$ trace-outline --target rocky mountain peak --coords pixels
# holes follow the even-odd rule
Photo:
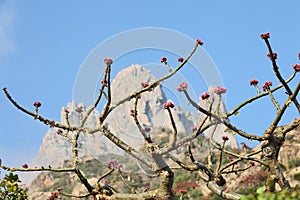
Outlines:
[[[141,124],[149,129],[149,134],[158,134],[152,132],[162,128],[167,129],[172,129],[168,114],[162,105],[167,101],[166,96],[160,85],[150,92],[143,93],[139,102],[138,109],[138,116]],[[65,161],[71,159],[71,145],[69,141],[56,133],[56,129],[51,128],[45,135],[43,142],[37,155],[32,161],[31,166],[46,166],[50,165],[54,167],[58,167],[63,165]],[[109,115],[105,122],[111,132],[128,144],[138,149],[143,145],[143,139],[136,126],[133,119],[130,115],[130,110],[134,108],[134,100],[120,105]],[[156,79],[151,73],[151,71],[139,65],[133,65],[120,71],[112,82],[111,88],[112,94],[112,106],[120,100],[127,96],[138,89],[143,87],[140,83],[150,83]],[[79,157],[92,157],[96,158],[103,154],[112,153],[122,155],[124,152],[107,139],[100,133],[96,133],[91,135],[82,133],[79,138]],[[177,127],[179,133],[184,135],[192,133],[191,126],[197,126],[203,117],[203,115],[194,113],[175,106],[172,111]],[[84,105],[80,103],[71,102],[61,109],[61,123],[66,124],[65,109],[69,111],[69,121],[72,126],[79,126],[80,122],[80,115],[77,109],[81,109],[81,113],[84,115],[88,109],[88,105]],[[206,132],[208,138],[212,133],[215,140],[220,141],[223,134],[227,135],[230,139],[228,144],[233,147],[237,147],[236,141],[232,134],[223,132],[226,128],[222,125],[217,125],[216,128],[212,127]],[[97,120],[99,116],[99,112],[95,109],[89,117],[85,126],[93,128],[97,125]],[[214,108],[224,112],[225,108],[222,102],[214,101]],[[205,102],[200,102],[205,108]],[[214,95],[211,88],[210,90],[211,95]]]

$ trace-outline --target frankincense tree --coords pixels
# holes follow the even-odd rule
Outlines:
[[[193,127],[193,133],[189,135],[179,136],[172,110],[175,106],[171,100],[164,103],[163,107],[168,114],[172,127],[168,140],[162,145],[157,143],[140,123],[138,107],[141,97],[146,92],[150,92],[164,81],[171,78],[187,63],[198,47],[203,45],[202,41],[197,39],[193,48],[186,58],[178,58],[179,65],[173,69],[168,63],[166,57],[162,57],[160,61],[167,67],[169,73],[150,83],[142,83],[142,87],[118,102],[112,105],[111,86],[111,67],[114,61],[110,58],[104,58],[106,69],[101,84],[98,96],[94,102],[83,115],[79,107],[77,112],[81,114],[80,126],[71,126],[68,122],[68,111],[65,112],[67,124],[62,124],[39,115],[40,102],[34,102],[34,112],[23,107],[15,101],[9,93],[7,88],[2,89],[9,101],[20,110],[48,126],[56,128],[59,135],[70,141],[72,152],[72,166],[67,168],[38,167],[30,168],[26,163],[20,168],[14,168],[1,164],[1,168],[12,172],[17,171],[27,172],[40,171],[51,171],[57,173],[74,173],[87,190],[87,194],[66,194],[61,187],[56,192],[52,192],[48,199],[55,199],[61,196],[66,196],[82,198],[91,196],[95,199],[158,199],[166,200],[175,198],[173,187],[175,176],[174,170],[171,166],[170,161],[178,165],[177,170],[196,172],[199,178],[206,182],[207,186],[213,193],[226,199],[241,199],[241,196],[234,191],[224,191],[223,188],[226,184],[226,174],[237,174],[241,171],[245,171],[255,166],[260,165],[264,167],[266,174],[265,188],[266,192],[276,192],[278,188],[289,191],[293,190],[282,171],[278,159],[279,153],[288,133],[300,126],[300,120],[297,115],[287,126],[278,126],[287,108],[296,109],[300,114],[300,106],[297,98],[300,88],[299,81],[294,89],[288,85],[300,70],[300,64],[292,64],[293,72],[288,79],[283,79],[276,61],[278,55],[272,49],[269,41],[270,33],[265,33],[261,36],[267,47],[268,51],[267,55],[270,59],[273,70],[279,83],[276,87],[272,82],[265,82],[261,90],[258,85],[258,80],[252,79],[249,84],[255,87],[257,94],[241,103],[229,112],[221,113],[212,109],[213,100],[221,102],[221,97],[227,90],[222,87],[215,87],[214,92],[219,98],[213,99],[209,93],[205,92],[200,95],[201,101],[207,101],[207,108],[202,107],[188,94],[188,83],[181,83],[177,88],[178,92],[182,92],[194,109],[206,115],[197,126]],[[154,177],[159,180],[159,188],[153,189],[148,187],[144,190],[132,190],[128,193],[120,192],[113,188],[113,183],[108,184],[105,178],[113,173],[121,173],[122,165],[115,160],[108,160],[107,165],[107,171],[99,171],[97,184],[91,184],[83,173],[79,164],[78,145],[78,139],[80,135],[89,134],[101,134],[125,152],[143,164],[143,168],[154,170]],[[236,114],[247,105],[254,103],[260,99],[269,96],[277,112],[271,124],[267,125],[264,134],[251,134],[240,129],[229,121],[230,117]],[[143,138],[147,149],[146,155],[128,144],[117,136],[105,122],[108,116],[119,106],[129,101],[134,101],[134,108],[129,112]],[[229,138],[224,135],[220,144],[213,140],[212,137],[205,140],[210,148],[206,163],[196,159],[194,155],[197,150],[192,144],[203,133],[210,127],[216,127],[219,123],[226,126],[228,130],[247,139],[259,141],[260,145],[254,149],[249,149],[246,144],[241,145],[246,151],[236,152],[225,147]],[[98,126],[92,129],[85,126],[88,118],[92,111],[98,108],[101,100],[105,100],[105,104],[98,119]],[[285,102],[280,106],[273,95],[276,90],[287,96]],[[179,159],[174,152],[183,145],[188,159]],[[181,200],[188,195],[188,190],[179,190]],[[228,156],[231,160],[224,161]],[[125,179],[123,184],[128,184]]]

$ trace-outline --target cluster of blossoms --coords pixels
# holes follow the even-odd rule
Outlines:
[[[227,89],[219,86],[214,89],[214,93],[220,95],[226,93]]]
[[[161,63],[164,63],[168,60],[167,59],[166,57],[162,57],[160,60]]]
[[[292,66],[296,72],[299,72],[300,70],[300,64],[293,64]],[[300,57],[300,52],[299,55]],[[299,59],[300,59],[300,58],[299,57]]]
[[[258,84],[259,82],[259,81],[255,79],[251,79],[253,80],[250,80],[250,85],[252,86],[253,85],[254,86]]]
[[[188,86],[189,85],[185,82],[183,82],[179,84],[177,88],[178,91],[181,92],[186,90]]]
[[[203,93],[200,95],[200,97],[203,101],[204,100],[209,98],[210,96],[211,95],[207,92]]]
[[[110,169],[118,169],[118,170],[122,168],[122,164],[116,163],[118,162],[114,159],[106,161],[106,167]]]
[[[143,87],[148,87],[149,85],[150,84],[146,82],[142,82],[141,85]]]
[[[37,108],[40,107],[41,107],[42,104],[39,102],[37,101],[33,103],[33,106]]]
[[[273,52],[272,55],[273,53],[273,58],[276,59],[277,59],[277,53]],[[271,60],[271,56],[270,53],[267,53],[267,58],[268,56]]]
[[[104,63],[107,65],[111,65],[113,62],[114,61],[110,58],[104,58]]]
[[[272,82],[270,81],[266,82],[263,86],[262,85],[263,91],[265,91],[265,92],[270,90],[270,86],[272,86]]]
[[[263,39],[267,39],[270,38],[270,34],[271,33],[267,32],[262,34],[259,36]]]
[[[58,198],[59,197],[59,193],[57,192],[51,192],[51,194],[52,195],[48,196],[48,200],[53,200]]]
[[[174,108],[174,103],[170,100],[167,101],[167,102],[163,104],[163,108],[165,109]]]
[[[223,136],[221,137],[224,142],[225,142],[229,140],[228,136]]]

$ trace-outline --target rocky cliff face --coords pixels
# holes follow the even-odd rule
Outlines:
[[[167,112],[163,109],[163,105],[167,100],[165,93],[160,86],[155,88],[152,92],[147,92],[142,95],[138,108],[139,120],[143,126],[149,128],[151,135],[151,130],[159,128],[171,128],[171,124]],[[50,165],[54,167],[58,167],[63,165],[65,160],[71,160],[71,147],[70,142],[56,133],[57,129],[50,129],[44,137],[43,142],[37,155],[32,162],[30,166],[46,166]],[[118,137],[119,137],[128,144],[138,149],[143,145],[143,139],[136,126],[133,119],[130,115],[130,110],[134,108],[134,102],[130,101],[123,104],[116,108],[109,116],[105,122],[111,131]],[[156,78],[151,73],[151,71],[144,68],[139,65],[132,65],[118,73],[112,83],[112,103],[113,105],[136,90],[142,87],[141,82],[153,82]],[[123,154],[122,150],[114,145],[100,133],[91,135],[81,134],[79,140],[79,153],[80,157],[96,157],[108,153]],[[184,110],[179,107],[175,107],[172,111],[178,130],[181,134],[191,134],[191,126],[197,126],[203,117],[203,115],[198,115],[194,113]],[[83,115],[87,110],[86,105],[73,103],[68,103],[66,107],[61,109],[61,123],[66,124],[64,109],[69,109],[69,121],[72,126],[77,126],[81,123],[79,113],[75,111],[78,106],[82,107]],[[224,132],[225,128],[223,125],[219,125],[215,128],[211,128],[205,133],[208,137],[214,132],[213,138],[219,142],[221,135],[226,135],[230,138],[229,145],[233,147],[237,147],[236,141],[232,134]],[[99,112],[94,110],[87,121],[86,126],[93,128],[97,125],[97,120]],[[216,100],[213,106],[214,112],[224,112],[225,110],[223,103]],[[211,87],[210,92],[213,98],[218,99],[214,95]],[[204,101],[200,105],[207,107]]]

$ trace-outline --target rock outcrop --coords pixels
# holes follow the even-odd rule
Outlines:
[[[144,128],[148,128],[150,135],[152,130],[159,128],[172,129],[168,114],[162,105],[168,100],[161,86],[157,86],[153,91],[144,93],[141,96],[138,107],[138,116],[140,121]],[[31,166],[46,166],[59,167],[63,165],[66,160],[71,160],[71,145],[69,141],[57,134],[57,129],[51,128],[46,134],[37,156],[32,161]],[[108,117],[105,122],[111,132],[128,144],[137,149],[143,145],[143,139],[136,126],[133,119],[130,115],[130,110],[134,108],[134,99],[117,107]],[[152,75],[150,70],[144,68],[139,65],[132,65],[118,73],[112,83],[112,105],[114,105],[119,101],[143,86],[140,83],[145,82],[151,83],[157,78]],[[82,133],[79,138],[79,157],[97,157],[104,154],[111,153],[122,155],[124,152],[101,134],[100,132],[93,134],[86,134]],[[204,116],[195,112],[186,111],[176,105],[172,111],[177,127],[179,133],[183,135],[192,134],[191,126],[197,126]],[[80,122],[80,115],[76,110],[79,106],[82,110],[83,116],[88,109],[87,105],[73,103],[68,103],[66,107],[61,109],[61,123],[66,124],[65,114],[64,110],[67,109],[69,112],[69,121],[72,126],[79,126]],[[233,135],[229,132],[225,132],[226,127],[223,125],[217,125],[216,129],[213,127],[205,132],[207,137],[213,134],[213,138],[218,141],[221,141],[221,136],[226,135],[230,138],[228,144],[232,147],[237,147],[236,141]],[[94,110],[89,117],[85,126],[92,128],[96,127],[99,114],[98,110]],[[215,100],[213,112],[225,112],[225,108],[222,102]],[[210,88],[210,93],[213,98],[217,98]],[[200,105],[207,108],[206,102],[201,102]],[[99,110],[103,105],[99,104]],[[155,135],[150,136],[155,138]]]

